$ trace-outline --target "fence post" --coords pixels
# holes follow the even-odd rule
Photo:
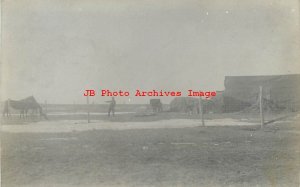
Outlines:
[[[202,124],[202,126],[205,126],[204,115],[203,109],[203,105],[201,95],[200,98],[199,102],[200,106],[200,112]]]
[[[7,102],[7,108],[8,106],[7,111],[7,116],[8,118],[11,117],[10,108],[10,99],[8,99]]]
[[[75,113],[76,109],[75,111],[75,101],[73,99],[73,103],[72,108],[73,106],[72,111],[75,116],[76,111]]]
[[[261,85],[259,88],[260,92],[259,90],[259,98],[260,112],[261,124],[261,128],[265,127],[264,126],[264,120],[263,105],[263,88]]]
[[[88,123],[90,123],[90,117],[89,104],[89,95],[86,96],[87,100],[87,111]]]

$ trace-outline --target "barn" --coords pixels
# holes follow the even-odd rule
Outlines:
[[[257,103],[259,94],[259,87],[262,86],[263,88],[263,97],[268,103],[272,103],[281,109],[286,109],[292,111],[296,111],[300,109],[300,74],[290,74],[288,75],[280,75],[258,76],[226,76],[224,83],[225,89],[222,95],[223,95],[224,112],[233,112],[242,110]]]

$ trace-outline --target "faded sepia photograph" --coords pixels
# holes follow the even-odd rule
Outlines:
[[[298,0],[99,0],[1,0],[1,31],[0,91],[1,153],[1,187],[193,187],[300,187],[300,4]]]

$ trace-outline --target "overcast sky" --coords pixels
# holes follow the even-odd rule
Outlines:
[[[225,1],[207,0],[168,0],[155,1],[133,0],[28,0],[4,0],[2,4],[2,48],[1,85],[2,101],[8,98],[15,99],[20,99],[34,94],[39,102],[58,103],[84,103],[86,99],[82,96],[84,89],[93,89],[97,91],[105,88],[113,90],[128,90],[133,94],[136,88],[145,90],[158,89],[180,91],[184,92],[188,89],[203,90],[224,90],[224,75],[265,75],[299,73],[299,5],[297,0],[229,0]],[[147,103],[149,98],[141,98],[131,97],[131,103]],[[97,96],[91,100],[100,104],[109,99]],[[116,98],[119,103],[128,102],[128,98]],[[163,98],[163,102],[169,102],[170,98]]]

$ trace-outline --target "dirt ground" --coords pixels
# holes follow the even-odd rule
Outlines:
[[[61,187],[74,186],[78,187],[97,186],[220,186],[279,186],[300,187],[300,141],[299,115],[286,118],[275,123],[269,124],[262,130],[257,124],[233,126],[192,126],[184,128],[185,124],[174,128],[120,129],[91,129],[83,131],[74,130],[70,132],[18,132],[2,131],[1,135],[2,151],[1,149],[2,187],[19,186],[42,187],[55,186]],[[34,123],[29,121],[19,124],[26,126]],[[4,124],[14,126],[14,122]],[[58,118],[56,122],[63,122]],[[186,121],[179,121],[180,124]]]

